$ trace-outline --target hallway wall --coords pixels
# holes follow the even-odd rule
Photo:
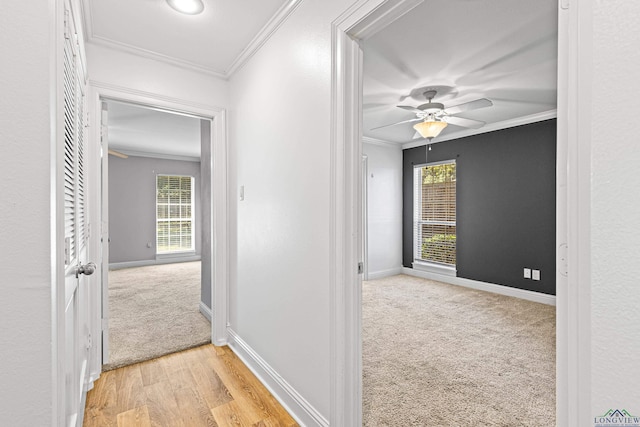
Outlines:
[[[0,161],[0,178],[5,185],[0,207],[0,361],[0,425],[11,426],[28,425],[51,426],[53,411],[52,343],[55,339],[51,329],[52,307],[52,280],[55,276],[55,265],[52,261],[52,227],[56,226],[51,217],[52,177],[52,121],[56,107],[51,97],[50,86],[55,76],[51,74],[51,50],[53,15],[48,2],[3,2],[0,17],[0,57],[6,66],[0,67],[0,84],[2,88],[0,99],[0,139],[2,146]]]

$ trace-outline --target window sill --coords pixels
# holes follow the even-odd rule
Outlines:
[[[188,257],[192,257],[196,255],[196,250],[190,251],[171,252],[156,254],[156,259],[182,258]]]
[[[428,272],[435,273],[448,276],[457,277],[457,271],[455,266],[451,266],[440,264],[421,261],[416,260],[412,264],[413,269]]]

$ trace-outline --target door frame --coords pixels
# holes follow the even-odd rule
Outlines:
[[[330,425],[362,425],[361,277],[357,273],[357,265],[363,254],[359,251],[362,228],[362,173],[361,169],[362,141],[362,100],[363,58],[359,43],[377,32],[422,2],[424,0],[359,0],[332,23],[332,69],[330,246],[332,257],[330,283],[332,307],[331,318],[331,414]],[[556,239],[558,258],[556,276],[557,347],[556,398],[557,424],[569,426],[587,425],[590,415],[590,391],[587,384],[590,373],[590,277],[589,273],[590,243],[589,233],[590,111],[589,95],[590,83],[590,29],[591,0],[579,3],[559,0],[557,173]]]
[[[212,197],[211,198],[211,221],[212,263],[211,306],[212,310],[211,335],[212,344],[223,345],[227,344],[228,292],[229,264],[228,259],[229,238],[228,229],[227,168],[228,170],[226,126],[226,109],[219,107],[195,103],[187,100],[167,97],[163,95],[136,90],[95,81],[89,81],[89,103],[90,115],[93,119],[90,144],[95,147],[100,147],[101,117],[101,101],[106,100],[113,100],[192,115],[211,120],[211,156],[210,160]],[[108,212],[108,200],[103,207],[102,195],[95,195],[95,201],[100,208],[91,213],[96,216],[94,224],[100,224],[102,237],[106,239],[108,227],[101,215],[101,211]],[[91,173],[95,176],[96,182],[100,183],[100,164],[105,170],[108,166],[108,153],[103,154],[92,159],[97,162],[91,169]],[[102,341],[97,339],[99,362],[95,365],[98,370],[92,377],[98,378],[102,364]],[[99,329],[95,336],[101,336],[102,328]],[[96,273],[102,275],[102,270]],[[100,245],[99,238],[96,244]]]

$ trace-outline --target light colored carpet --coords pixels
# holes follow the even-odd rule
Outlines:
[[[387,426],[555,426],[555,307],[504,296],[407,276],[401,275],[363,283],[363,424],[370,427]]]
[[[109,272],[109,363],[102,368],[108,370],[154,358],[211,342],[211,327],[209,321],[199,312],[200,292],[200,261],[123,269]]]

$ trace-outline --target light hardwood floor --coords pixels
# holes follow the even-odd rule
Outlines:
[[[211,344],[103,373],[87,396],[84,423],[84,427],[103,426],[172,426],[197,427],[202,426],[293,427],[298,425],[268,391],[228,347],[216,347]]]

